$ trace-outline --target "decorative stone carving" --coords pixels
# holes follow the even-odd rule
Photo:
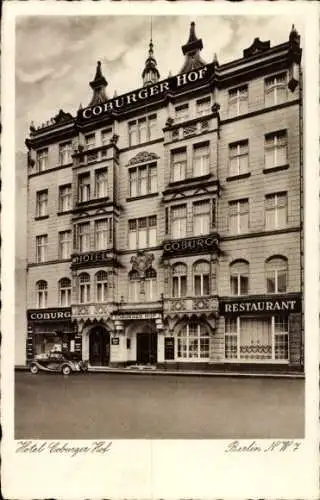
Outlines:
[[[156,160],[160,157],[155,153],[145,151],[141,151],[143,152],[140,152],[134,157],[129,161],[128,165],[133,165],[141,163],[145,163]]]
[[[64,123],[73,119],[72,115],[69,113],[64,112],[61,108],[59,112],[59,113],[53,117],[54,124],[57,124]]]
[[[246,49],[244,49],[243,54],[244,57],[249,57],[255,55],[255,54],[263,52],[269,49],[270,49],[270,41],[262,41],[258,38],[255,38],[251,46]]]
[[[110,144],[116,145],[117,144],[119,139],[119,135],[115,134],[114,133],[110,140]]]
[[[143,251],[138,251],[136,255],[132,257],[131,258],[130,262],[132,265],[132,270],[138,272],[140,279],[144,279],[146,271],[152,266],[152,263],[154,259],[154,254],[150,253],[148,253],[148,254]]]

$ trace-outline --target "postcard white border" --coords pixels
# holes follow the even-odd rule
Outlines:
[[[2,135],[2,313],[1,327],[3,336],[1,358],[2,422],[3,430],[2,453],[2,485],[5,498],[33,499],[38,498],[80,499],[85,498],[174,498],[299,498],[318,499],[318,450],[319,430],[318,418],[319,396],[318,366],[319,358],[319,103],[319,8],[317,3],[299,2],[253,3],[163,2],[65,2],[13,1],[4,3],[2,25],[2,120],[3,124]],[[226,440],[171,441],[114,441],[111,453],[104,457],[85,456],[71,459],[66,456],[16,455],[13,438],[14,382],[14,232],[15,194],[15,156],[14,139],[15,135],[14,22],[16,15],[197,15],[285,15],[289,17],[291,13],[305,18],[306,28],[304,59],[305,88],[304,99],[305,201],[305,320],[306,398],[306,436],[300,449],[296,453],[280,454],[225,454]]]

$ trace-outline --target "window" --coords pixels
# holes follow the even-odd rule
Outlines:
[[[148,301],[153,301],[157,300],[157,275],[156,271],[152,268],[146,271],[145,278],[145,299]]]
[[[286,73],[285,73],[274,76],[265,79],[265,105],[268,106],[276,105],[285,102],[287,99],[287,77]]]
[[[175,239],[182,238],[186,237],[187,212],[187,208],[185,204],[181,205],[178,205],[171,207],[171,236]]]
[[[228,106],[229,112],[229,116],[237,116],[248,112],[248,89],[247,85],[233,89],[229,90],[229,101]]]
[[[157,221],[156,216],[151,216],[142,218],[129,220],[129,249],[133,249],[151,247],[156,246],[157,241],[156,240]]]
[[[247,173],[249,170],[249,163],[248,144],[248,140],[238,142],[229,145],[229,176],[238,176]]]
[[[144,117],[134,121],[130,121],[128,125],[129,135],[129,145],[131,146],[135,145],[152,140],[156,137],[156,119],[157,119],[156,115],[149,115],[151,116]]]
[[[208,262],[204,261],[199,261],[194,263],[193,267],[194,287],[194,296],[205,296],[210,294],[210,287],[209,283],[210,275],[210,266]]]
[[[90,200],[90,173],[87,173],[79,175],[79,202],[85,202]]]
[[[265,136],[265,169],[286,165],[288,161],[287,154],[287,135],[286,131],[279,131]]]
[[[103,271],[98,271],[95,276],[96,286],[96,300],[98,303],[102,303],[107,301],[108,289],[108,276],[107,272]]]
[[[210,230],[210,203],[207,199],[203,201],[198,201],[193,203],[193,231],[194,235],[198,235],[209,234]]]
[[[107,197],[108,195],[108,185],[107,168],[103,168],[95,171],[95,196],[96,198],[100,198]]]
[[[175,297],[183,297],[187,295],[187,266],[182,263],[178,263],[172,266],[172,296]]]
[[[231,295],[235,296],[246,295],[249,293],[249,264],[245,261],[239,260],[234,262],[230,266],[230,283]]]
[[[90,302],[90,278],[89,274],[85,273],[81,273],[79,276],[79,302],[83,304],[83,303],[87,303]]]
[[[101,141],[102,145],[108,145],[110,142],[111,137],[112,139],[112,128],[107,128],[109,129],[102,130],[101,133]]]
[[[46,281],[42,280],[41,280],[36,283],[36,292],[37,308],[46,308],[47,306],[48,286]]]
[[[90,222],[88,222],[84,223],[78,224],[78,243],[79,251],[81,252],[85,252],[90,250]]]
[[[48,189],[37,192],[36,197],[36,216],[39,217],[43,217],[48,215]]]
[[[157,192],[157,166],[154,164],[146,165],[130,169],[129,172],[129,193],[130,197],[142,196],[151,193]]]
[[[44,234],[46,235],[40,235],[36,237],[36,259],[37,263],[39,263],[47,261],[47,255],[48,239],[48,235]]]
[[[71,302],[71,280],[68,278],[62,278],[59,282],[59,305],[62,307],[66,307],[70,306]]]
[[[196,110],[197,116],[204,116],[210,113],[211,98],[209,97],[208,97],[196,101]]]
[[[129,274],[129,301],[131,302],[135,302],[139,301],[140,285],[140,280],[139,275],[137,271],[131,271]]]
[[[209,334],[207,328],[203,324],[195,323],[187,323],[184,327],[178,334],[177,353],[177,359],[191,360],[195,359],[200,360],[209,360]]]
[[[289,351],[288,347],[289,325],[288,317],[279,317],[275,316],[273,319],[274,341],[274,355],[275,359],[280,360],[287,360],[288,358]]]
[[[101,219],[95,221],[95,248],[98,250],[103,250],[108,248],[109,244],[109,243],[108,239],[110,235],[109,230],[109,219]]]
[[[183,180],[186,178],[187,158],[187,152],[185,148],[184,149],[173,151],[171,153],[171,176],[172,182],[175,182]]]
[[[93,133],[94,134],[89,134],[85,136],[85,139],[86,149],[90,149],[95,147],[95,134]]]
[[[48,148],[43,148],[45,149],[38,150],[37,153],[36,157],[37,159],[37,170],[40,172],[46,170],[48,167]]]
[[[64,165],[72,162],[72,143],[70,142],[66,142],[59,145],[59,163],[60,165]]]
[[[69,259],[71,255],[71,231],[67,230],[69,231],[65,231],[59,232],[59,258],[62,259]]]
[[[267,195],[265,199],[265,213],[266,229],[276,229],[285,227],[287,224],[287,192],[281,192]]]
[[[240,234],[247,233],[249,229],[249,204],[248,199],[240,200],[229,202],[229,229],[230,233],[235,234]]]
[[[288,273],[288,268],[287,259],[283,257],[272,257],[266,261],[266,275],[267,289],[267,293],[283,293],[287,291]]]
[[[72,209],[72,191],[71,184],[67,184],[59,187],[59,210],[60,212],[64,212],[68,211]]]
[[[188,104],[184,104],[175,107],[175,118],[176,122],[181,122],[187,120],[188,120],[189,114],[189,106]]]
[[[225,325],[225,358],[245,361],[250,362],[270,360],[288,361],[288,317],[281,317],[273,316],[262,318],[250,318],[244,317],[226,318]]]
[[[209,174],[209,144],[207,143],[208,144],[196,145],[194,146],[193,153],[193,175],[196,177],[205,175]]]

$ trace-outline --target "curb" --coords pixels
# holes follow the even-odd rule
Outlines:
[[[96,368],[92,367],[87,370],[91,374],[124,374],[163,376],[187,376],[210,377],[226,377],[233,378],[231,377],[254,378],[279,378],[300,379],[304,379],[305,377],[304,373],[286,373],[252,372],[251,373],[245,372],[232,372],[214,371],[210,372],[196,371],[186,371],[158,370],[142,370],[110,368]],[[15,366],[15,371],[28,371],[28,367],[19,365],[20,366]]]

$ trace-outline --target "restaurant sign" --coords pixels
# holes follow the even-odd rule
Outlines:
[[[220,315],[225,316],[232,315],[236,316],[240,315],[257,314],[285,314],[301,312],[301,296],[289,297],[255,298],[245,298],[237,300],[232,299],[226,300],[221,300],[219,304]]]
[[[177,75],[152,85],[141,88],[137,90],[109,100],[107,102],[90,106],[80,110],[78,115],[80,119],[88,120],[96,118],[102,115],[114,112],[121,111],[144,102],[152,100],[155,98],[163,97],[167,92],[183,89],[191,84],[206,79],[209,74],[210,65],[208,65],[186,73]]]
[[[71,318],[71,308],[51,308],[49,309],[44,309],[38,310],[40,309],[33,310],[29,309],[27,312],[27,317],[28,321],[48,321],[65,320]]]

